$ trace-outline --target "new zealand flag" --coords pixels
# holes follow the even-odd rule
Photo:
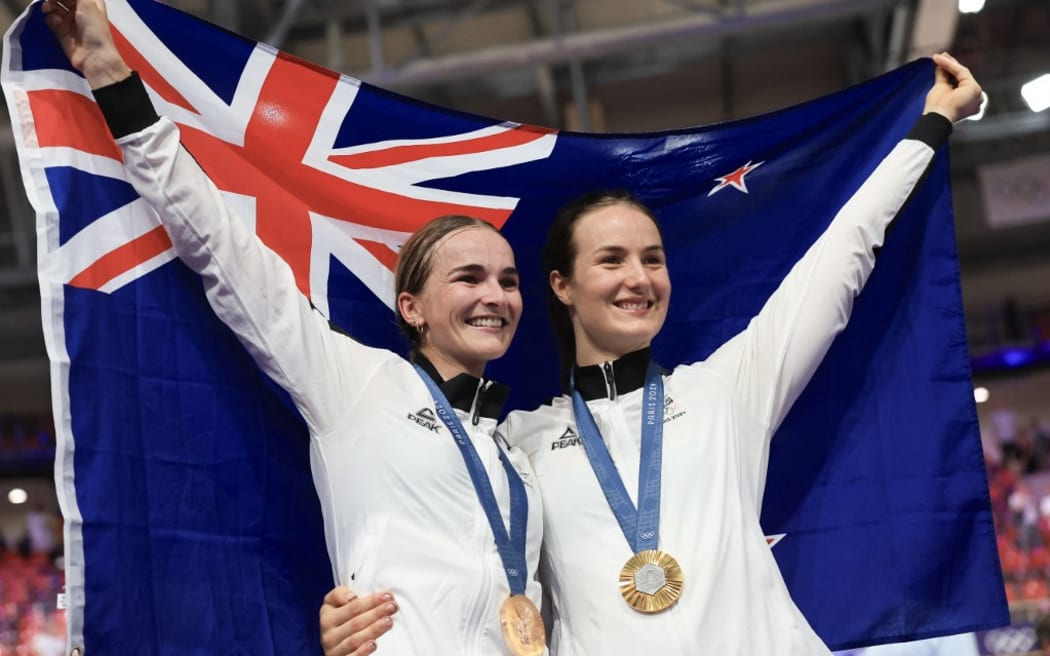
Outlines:
[[[512,407],[532,408],[557,392],[555,345],[544,316],[538,252],[551,216],[562,203],[588,189],[627,187],[662,218],[675,299],[654,353],[663,366],[702,359],[745,326],[784,275],[919,114],[933,73],[925,60],[832,96],[753,119],[666,133],[623,135],[573,134],[461,114],[388,93],[239,37],[150,0],[111,0],[106,3],[121,52],[146,82],[158,111],[178,123],[186,145],[240,216],[294,270],[301,291],[334,322],[366,344],[403,350],[391,312],[395,253],[408,235],[433,216],[455,213],[487,218],[513,243],[522,275],[526,312],[513,349],[488,372],[513,386]],[[37,212],[40,281],[59,445],[55,473],[66,526],[69,637],[89,654],[293,654],[318,652],[317,608],[332,582],[308,460],[308,435],[288,398],[265,377],[205,302],[201,281],[178,262],[155,215],[124,180],[122,163],[83,78],[70,68],[34,4],[5,36],[2,75],[27,193]],[[818,633],[832,646],[904,640],[1008,622],[972,396],[945,152],[896,222],[849,323],[773,441],[762,521],[794,598]]]

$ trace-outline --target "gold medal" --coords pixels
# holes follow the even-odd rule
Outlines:
[[[655,613],[665,610],[677,601],[683,588],[683,576],[680,566],[672,556],[660,550],[647,550],[638,553],[631,557],[621,570],[619,585],[622,596],[633,609],[645,613]]]
[[[501,632],[504,642],[513,656],[541,656],[545,648],[545,632],[542,618],[535,604],[526,596],[522,594],[517,594],[509,597],[502,605],[500,611],[500,620]]]

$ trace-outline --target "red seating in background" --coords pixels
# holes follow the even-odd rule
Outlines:
[[[26,558],[14,551],[0,550],[0,654],[28,654],[28,646],[36,634],[49,629],[57,632],[64,620],[62,612],[56,609],[57,596],[64,586],[64,574],[55,567],[48,556],[36,553]]]

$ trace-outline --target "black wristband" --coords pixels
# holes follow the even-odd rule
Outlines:
[[[913,126],[907,138],[921,141],[936,150],[947,141],[953,129],[951,121],[939,113],[931,112],[921,116]]]
[[[156,122],[159,118],[142,81],[137,72],[132,72],[130,76],[121,81],[92,90],[94,97],[114,138],[119,138],[146,128]]]

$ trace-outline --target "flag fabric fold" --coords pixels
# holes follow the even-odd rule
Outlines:
[[[179,124],[185,144],[222,191],[227,202],[292,267],[301,291],[336,324],[366,344],[404,351],[391,311],[394,261],[405,237],[432,217],[456,212],[486,218],[500,229],[515,247],[527,308],[514,347],[488,371],[512,386],[511,407],[532,408],[557,392],[557,360],[543,305],[539,251],[550,219],[560,204],[590,189],[628,188],[650,205],[662,221],[674,291],[668,322],[653,348],[664,367],[704,358],[746,325],[782,277],[918,116],[932,78],[930,61],[917,62],[846,91],[764,116],[708,127],[635,135],[576,134],[483,118],[426,105],[322,69],[149,0],[108,0],[107,5],[119,48],[143,79],[159,112]],[[87,654],[317,653],[317,609],[332,581],[309,464],[307,432],[289,400],[257,367],[205,302],[201,281],[178,262],[155,215],[124,181],[121,162],[84,79],[66,62],[35,3],[5,37],[2,75],[26,191],[37,212],[39,271],[58,440],[56,479],[67,532],[67,603],[71,640]],[[819,635],[832,647],[906,640],[1008,623],[972,394],[945,151],[925,181],[898,217],[850,322],[773,440],[762,520],[792,595]]]

